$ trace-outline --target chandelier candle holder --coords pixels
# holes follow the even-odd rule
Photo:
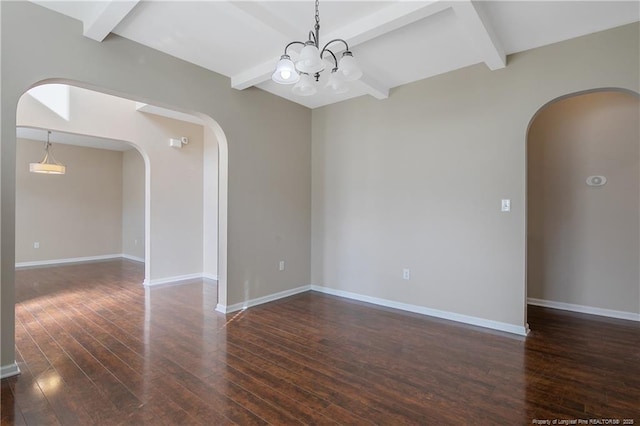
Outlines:
[[[314,30],[310,31],[307,42],[293,41],[287,44],[272,76],[273,81],[280,84],[294,84],[293,93],[300,96],[311,96],[318,92],[315,83],[319,81],[321,73],[327,65],[332,66],[330,75],[325,86],[326,90],[337,94],[344,93],[349,90],[348,82],[357,80],[362,76],[362,72],[349,48],[348,43],[342,39],[334,39],[326,43],[320,51],[320,33],[319,0],[315,0],[315,21]],[[303,45],[298,60],[294,63],[288,53],[288,48],[294,45]],[[343,44],[345,48],[339,61],[334,53],[329,47],[334,45],[338,46]]]
[[[36,163],[30,163],[30,172],[34,173],[51,174],[56,174],[61,175],[66,173],[66,167],[60,163],[56,161],[51,152],[51,145],[50,139],[51,131],[47,131],[47,140],[45,146],[45,153],[44,157],[40,162]]]

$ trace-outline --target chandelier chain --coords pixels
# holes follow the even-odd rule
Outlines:
[[[319,24],[320,19],[319,16],[319,0],[316,0],[315,3],[315,18],[316,24]]]

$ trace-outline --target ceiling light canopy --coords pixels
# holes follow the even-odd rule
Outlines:
[[[50,139],[51,131],[47,131],[47,140],[45,146],[45,155],[43,159],[37,163],[30,163],[29,171],[33,173],[50,174],[66,174],[66,167],[60,163],[56,161],[51,152],[51,146]]]
[[[273,81],[280,84],[294,84],[293,93],[300,96],[310,96],[317,93],[318,89],[315,83],[319,81],[320,75],[327,65],[332,68],[328,81],[324,89],[337,94],[348,91],[348,82],[357,80],[362,76],[362,72],[352,54],[346,41],[342,39],[334,39],[325,44],[323,48],[319,50],[319,32],[320,28],[319,9],[319,0],[315,1],[315,20],[314,31],[309,31],[309,38],[307,42],[291,41],[285,48],[284,53],[281,57],[272,76]],[[297,61],[294,63],[288,53],[289,46],[298,44],[303,46]],[[329,46],[344,44],[345,49],[339,61]]]

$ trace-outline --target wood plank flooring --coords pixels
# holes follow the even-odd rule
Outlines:
[[[197,283],[146,290],[141,286],[143,267],[129,260],[17,270],[16,343],[20,376],[1,380],[1,425],[186,425],[263,424],[284,425],[307,424],[384,425],[535,424],[536,420],[584,420],[592,422],[612,419],[640,424],[640,324],[535,307],[529,309],[530,336],[525,338],[309,292],[226,316],[216,312],[216,283]]]

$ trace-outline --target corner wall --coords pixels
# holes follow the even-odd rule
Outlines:
[[[362,299],[371,298],[390,305],[401,305],[446,316],[465,315],[467,320],[496,328],[526,330],[526,137],[529,123],[540,107],[562,95],[595,88],[617,87],[639,92],[639,28],[638,23],[509,56],[507,68],[492,72],[481,64],[393,89],[389,99],[380,101],[364,97],[313,110],[312,144],[312,283],[329,292],[343,292]],[[502,199],[511,199],[511,213],[500,213]],[[402,280],[402,268],[411,268],[411,280]]]
[[[127,151],[123,152],[122,159],[122,253],[127,257],[137,260],[144,261],[145,257],[145,167],[144,160],[137,150],[132,149]]]

